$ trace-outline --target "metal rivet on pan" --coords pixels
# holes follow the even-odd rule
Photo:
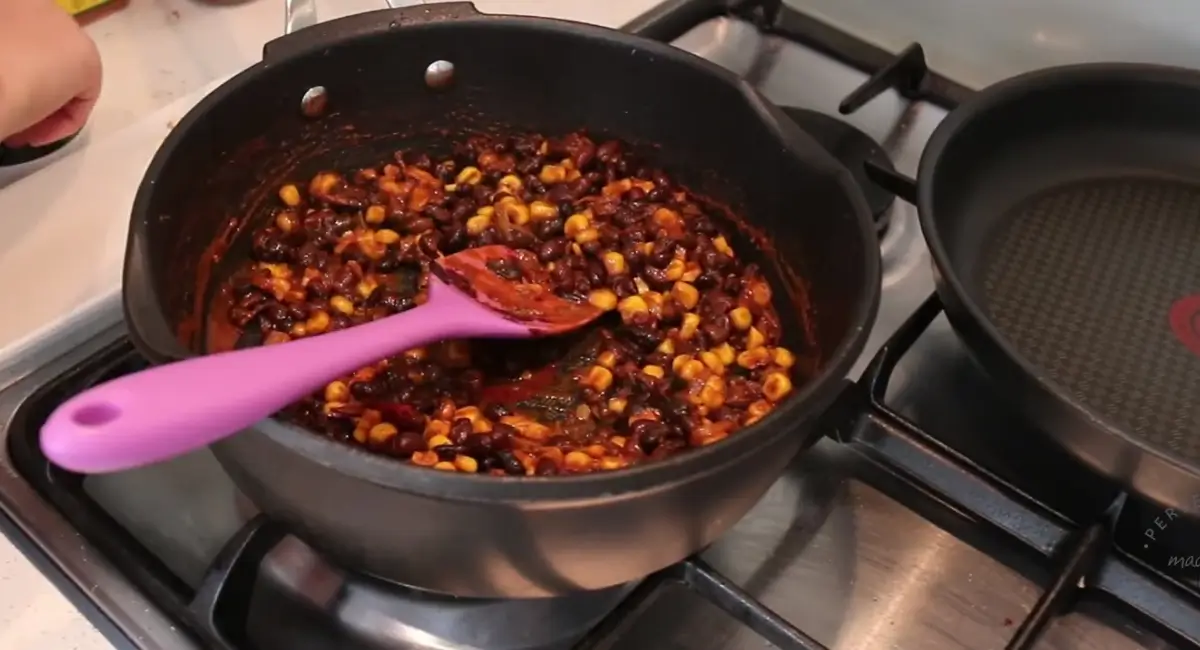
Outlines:
[[[437,89],[446,87],[453,81],[454,75],[454,64],[448,61],[442,60],[432,62],[426,69],[425,74],[425,81],[428,87]]]
[[[302,98],[301,107],[302,114],[310,118],[321,117],[326,111],[328,100],[328,94],[326,88],[322,86],[316,86],[307,90]]]

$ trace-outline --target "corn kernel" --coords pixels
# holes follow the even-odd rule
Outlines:
[[[523,183],[519,177],[513,174],[509,174],[502,177],[498,182],[498,188],[515,195],[523,189]]]
[[[350,395],[348,386],[345,382],[339,381],[335,381],[327,384],[324,390],[324,400],[327,402],[339,402],[344,403],[349,399]]]
[[[640,294],[643,299],[647,304],[651,312],[657,315],[661,314],[661,309],[665,301],[664,297],[661,293],[654,291],[645,291]]]
[[[599,240],[600,233],[598,229],[589,227],[581,231],[574,236],[575,242],[579,244],[584,244]]]
[[[611,369],[615,367],[617,359],[616,353],[610,350],[607,350],[598,356],[596,361],[598,365]]]
[[[750,328],[753,321],[753,317],[749,309],[742,307],[737,307],[730,311],[729,315],[732,325],[738,330],[743,331]]]
[[[699,376],[706,371],[706,367],[702,361],[690,357],[688,361],[681,365],[680,369],[676,373],[677,376],[685,381],[689,381]]]
[[[761,419],[771,411],[773,407],[771,403],[765,400],[756,400],[747,407],[744,423],[747,426],[756,422]]]
[[[308,318],[304,324],[305,334],[310,335],[320,334],[327,330],[330,324],[330,316],[324,311],[317,311]]]
[[[457,470],[466,473],[476,473],[478,470],[478,463],[475,458],[465,455],[457,455],[453,462],[454,465]]]
[[[615,457],[607,456],[600,459],[599,466],[601,470],[610,471],[620,469],[626,464],[622,459]]]
[[[386,211],[384,207],[379,205],[372,205],[366,209],[364,218],[367,224],[374,225],[382,224],[385,220],[386,216]]]
[[[536,221],[543,221],[555,218],[559,215],[559,211],[557,207],[545,201],[533,201],[529,206],[531,218]]]
[[[591,224],[590,216],[585,211],[571,215],[564,223],[564,234],[568,237],[573,238],[583,231],[589,228]]]
[[[606,311],[610,311],[616,308],[618,304],[618,299],[616,294],[610,289],[597,289],[590,292],[588,296],[589,303],[599,309]]]
[[[725,371],[725,365],[716,353],[711,351],[704,351],[699,354],[700,361],[712,372],[718,374],[723,374]]]
[[[673,281],[677,281],[681,279],[684,273],[686,266],[684,260],[675,257],[664,270],[664,275],[667,280]]]
[[[702,274],[703,270],[697,262],[693,261],[689,261],[685,263],[685,270],[681,279],[682,281],[692,283]]]
[[[392,439],[398,432],[397,428],[393,425],[385,422],[377,424],[370,428],[368,435],[369,442],[375,445],[383,445]]]
[[[337,174],[333,173],[322,173],[315,176],[310,183],[310,193],[316,195],[321,195],[328,194],[341,181],[341,177]]]
[[[495,209],[494,206],[489,205],[480,207],[476,210],[476,214],[479,215],[491,217],[494,216]]]
[[[440,461],[433,465],[433,469],[443,471],[456,471],[456,467],[454,463],[447,461]]]
[[[355,310],[354,303],[344,296],[336,295],[330,299],[330,307],[339,312],[345,315],[352,315]]]
[[[628,321],[637,314],[649,312],[649,307],[641,296],[635,295],[621,300],[618,304],[617,308],[621,315],[623,320]],[[699,318],[697,315],[697,322]]]
[[[699,300],[699,291],[692,285],[686,282],[676,282],[673,286],[671,292],[672,297],[685,309],[689,310],[695,307]]]
[[[607,406],[608,411],[613,414],[622,414],[626,409],[628,404],[626,399],[622,398],[613,398],[608,401]],[[615,436],[613,439],[615,445],[616,438]],[[623,442],[618,446],[623,446],[624,442]]]
[[[737,355],[737,364],[743,368],[752,369],[766,365],[770,359],[770,352],[766,348],[760,347],[755,349],[742,352]]]
[[[438,456],[435,452],[429,451],[418,451],[411,456],[410,461],[414,464],[427,467],[433,467],[438,461]]]
[[[579,380],[582,384],[595,390],[602,392],[606,390],[611,386],[613,379],[612,373],[609,369],[599,365],[594,365],[589,368]]]
[[[456,184],[461,184],[474,185],[479,183],[482,179],[482,172],[477,167],[471,166],[466,166],[456,176],[454,180]]]
[[[754,350],[764,346],[765,342],[765,338],[761,331],[755,327],[751,327],[747,333],[746,342],[746,350]]]
[[[714,375],[707,378],[699,394],[700,400],[702,405],[710,409],[714,409],[719,408],[724,405],[726,388],[724,380],[718,376]]]
[[[647,365],[642,368],[642,372],[650,376],[661,379],[665,376],[665,372],[662,367],[655,365]]]
[[[667,355],[673,355],[675,352],[675,342],[668,338],[662,341],[656,348],[656,352],[658,352]]]
[[[778,402],[784,398],[792,389],[792,382],[784,372],[770,372],[764,380],[763,385],[763,394],[770,402]]]
[[[292,232],[298,224],[297,219],[295,214],[289,211],[279,212],[275,219],[275,225],[282,232],[286,234]]]
[[[448,437],[450,430],[450,424],[443,420],[430,419],[425,426],[423,437],[428,440],[438,436]]]
[[[653,212],[652,220],[658,227],[671,229],[677,226],[681,220],[679,214],[673,210],[664,207],[660,207]]]
[[[619,252],[612,251],[603,254],[603,262],[606,272],[609,276],[617,276],[625,273],[627,269],[627,265],[625,259]]]
[[[482,214],[478,214],[467,219],[466,224],[466,229],[469,234],[475,236],[479,235],[492,225],[492,216]]]
[[[627,178],[613,181],[605,185],[602,189],[602,194],[607,197],[617,197],[633,188],[631,179]]]
[[[687,363],[693,359],[693,356],[688,354],[682,354],[675,357],[672,361],[671,367],[673,372],[678,373]]]
[[[480,409],[475,406],[465,406],[455,410],[451,419],[453,421],[461,418],[470,420],[473,424],[484,417]]]
[[[381,229],[375,232],[374,237],[375,241],[385,245],[389,245],[398,242],[401,238],[399,234],[393,230],[389,229]]]
[[[571,451],[564,456],[564,465],[569,469],[577,471],[581,471],[590,468],[593,462],[592,457],[581,451]]]
[[[777,347],[772,352],[772,361],[775,365],[785,369],[790,368],[795,364],[795,358],[792,352],[782,347]]]
[[[755,282],[750,287],[749,293],[752,301],[760,307],[765,307],[770,304],[772,294],[769,285],[763,282]]]
[[[382,415],[380,411],[373,409],[365,409],[359,419],[360,423],[372,426],[381,422],[382,420]]]
[[[566,180],[567,170],[560,165],[544,165],[539,174],[539,180],[545,184],[551,184],[560,183]]]
[[[276,331],[270,331],[264,338],[264,345],[272,345],[287,342],[291,340],[291,336],[287,333]],[[303,328],[303,324],[298,324],[292,328],[294,329],[297,327]],[[303,332],[299,335],[302,336]]]
[[[354,291],[364,300],[371,296],[378,287],[378,282],[371,277],[367,277],[357,284]]]
[[[283,203],[290,207],[296,207],[300,205],[301,199],[298,188],[293,184],[288,184],[281,187],[279,191],[279,196]]]
[[[727,241],[723,236],[718,236],[712,240],[714,248],[719,252],[727,256],[733,257],[734,253]]]
[[[728,366],[734,363],[736,359],[736,350],[728,343],[724,343],[712,349],[713,351],[724,365]]]
[[[448,437],[440,435],[436,435],[427,439],[427,447],[431,450],[435,449],[438,447],[452,444]]]
[[[682,340],[689,340],[693,338],[700,324],[701,319],[697,314],[689,312],[683,316],[678,337]]]
[[[511,224],[520,226],[528,223],[530,219],[530,209],[520,201],[514,197],[504,197],[496,206],[496,210],[498,215],[505,219]]]
[[[361,424],[356,425],[352,435],[356,442],[362,444],[366,444],[368,439],[369,431],[368,427]]]
[[[295,323],[290,329],[288,335],[295,338],[301,338],[308,335],[308,329],[306,323]]]
[[[504,416],[500,419],[501,423],[511,426],[517,429],[521,437],[536,441],[543,441],[553,433],[551,428],[527,417],[519,415]]]
[[[443,186],[443,189],[446,194],[456,193],[458,187],[456,183],[451,183]]]

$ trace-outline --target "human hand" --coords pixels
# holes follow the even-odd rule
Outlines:
[[[75,134],[83,127],[99,95],[102,74],[99,54],[94,43],[73,19],[52,0],[0,0],[0,142],[10,147],[46,145]]]

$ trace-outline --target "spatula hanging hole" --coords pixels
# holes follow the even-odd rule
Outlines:
[[[437,60],[428,65],[425,72],[425,82],[428,87],[432,89],[439,89],[447,87],[451,84],[454,78],[455,68],[454,64],[445,60]]]
[[[109,423],[117,419],[120,415],[120,411],[115,405],[107,403],[97,403],[84,406],[73,413],[72,419],[77,425],[88,427],[98,427]]]

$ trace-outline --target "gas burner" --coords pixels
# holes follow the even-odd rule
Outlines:
[[[872,182],[868,176],[865,165],[870,162],[890,171],[894,171],[894,166],[889,156],[878,143],[858,128],[844,121],[823,113],[802,108],[784,107],[784,112],[806,132],[825,148],[840,162],[849,169],[863,191],[879,232],[887,229],[889,211],[895,199],[894,195]]]

